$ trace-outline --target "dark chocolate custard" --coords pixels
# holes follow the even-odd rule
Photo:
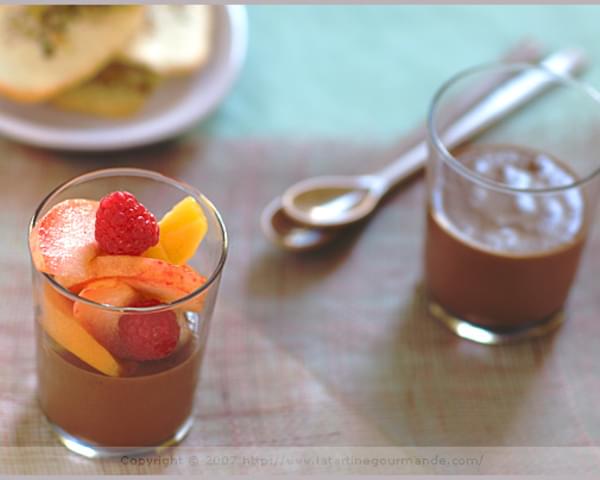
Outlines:
[[[547,194],[507,193],[487,188],[454,173],[431,196],[428,208],[425,254],[425,278],[429,296],[450,314],[476,324],[499,328],[513,328],[544,320],[562,309],[576,274],[585,239],[584,216],[584,193],[577,187]],[[511,145],[470,147],[454,154],[462,163],[474,172],[510,187],[536,189],[569,185],[576,181],[575,175],[561,162],[545,153]]]
[[[110,377],[97,371],[55,343],[38,324],[37,329],[37,343],[38,395],[41,408],[50,421],[58,425],[65,431],[90,443],[110,447],[141,447],[158,445],[170,439],[186,421],[192,413],[195,391],[199,374],[202,352],[193,336],[173,354],[162,360],[142,362],[132,362],[126,366],[128,375],[121,377]]]

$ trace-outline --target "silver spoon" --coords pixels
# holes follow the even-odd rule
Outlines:
[[[264,210],[261,217],[261,225],[265,235],[276,244],[285,249],[298,252],[317,249],[331,242],[340,236],[346,230],[342,229],[320,228],[304,225],[290,218],[283,209],[281,197],[276,197]],[[448,118],[454,118],[460,115],[461,111],[468,111],[467,106],[471,106],[478,100],[497,87],[500,82],[496,81],[495,84],[481,85],[476,86],[473,91],[465,92],[465,98],[449,109]],[[540,50],[538,45],[530,41],[526,41],[519,44],[506,54],[503,60],[508,62],[525,61],[534,61],[539,58]],[[580,58],[577,62],[568,61],[564,68],[557,64],[558,70],[567,72],[571,70],[576,74],[583,63],[583,54],[577,53]]]
[[[284,249],[297,252],[317,249],[339,238],[345,229],[336,229],[328,228],[324,229],[303,225],[290,218],[282,208],[281,197],[277,197],[264,209],[261,218],[261,224],[264,234],[274,243]],[[477,85],[457,98],[448,108],[445,114],[448,120],[458,117],[469,109],[479,100],[487,95],[509,77],[502,76],[497,78],[491,78],[487,81]],[[506,52],[502,57],[501,61],[508,62],[535,62],[540,59],[542,47],[535,41],[531,39],[525,39],[520,41]],[[407,137],[418,139],[424,136],[423,128],[420,127],[414,132]]]
[[[283,195],[281,201],[285,213],[293,220],[302,224],[320,229],[345,226],[360,221],[373,212],[384,196],[394,187],[424,167],[427,157],[427,143],[422,141],[403,155],[390,165],[372,174],[353,176],[325,176],[312,178],[301,181],[290,187]],[[526,72],[515,76],[503,84],[465,113],[444,132],[444,143],[450,148],[455,147],[489,127],[494,123],[523,105],[550,86],[551,82],[548,76],[540,72]],[[556,74],[569,74],[578,73],[586,63],[585,55],[579,49],[565,49],[551,55],[541,62],[542,66]],[[271,205],[271,210],[276,213],[281,224],[281,215]],[[319,236],[310,234],[314,238],[323,238],[323,232],[317,232]]]

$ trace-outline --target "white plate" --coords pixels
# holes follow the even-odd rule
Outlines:
[[[205,67],[195,74],[180,78],[169,79],[159,86],[140,113],[128,120],[107,120],[79,114],[61,111],[49,105],[30,105],[20,104],[0,98],[0,134],[27,144],[62,150],[89,151],[104,151],[130,148],[157,142],[171,137],[190,127],[213,111],[229,91],[244,62],[247,46],[247,14],[244,6],[215,6],[214,42],[210,60]]]

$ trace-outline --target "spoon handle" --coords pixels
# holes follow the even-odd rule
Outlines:
[[[520,107],[550,86],[551,82],[548,76],[539,71],[519,74],[499,86],[446,128],[443,134],[445,145],[449,148],[455,147],[489,127],[503,117]],[[427,140],[423,140],[388,166],[371,175],[379,180],[381,196],[399,183],[424,167],[428,156]],[[579,73],[588,63],[585,54],[579,49],[570,48],[561,50],[545,58],[540,64],[554,74],[566,75]]]

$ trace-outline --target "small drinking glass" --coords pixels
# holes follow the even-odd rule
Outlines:
[[[592,88],[572,78],[552,73],[541,66],[500,64],[473,68],[454,76],[441,87],[433,99],[428,120],[427,208],[424,276],[428,310],[459,336],[485,344],[502,343],[546,334],[561,324],[565,307],[594,218],[600,187],[600,160],[597,136],[600,125],[600,94]],[[467,144],[452,149],[447,140],[451,129],[440,114],[450,100],[468,87],[501,75],[508,79],[519,77],[547,81],[548,90],[526,107]]]
[[[226,230],[220,215],[212,203],[193,187],[154,172],[140,169],[117,168],[97,171],[82,175],[58,187],[43,200],[32,218],[30,229],[54,206],[63,200],[81,198],[96,200],[113,191],[128,191],[159,218],[183,198],[190,196],[200,205],[208,224],[206,235],[193,258],[186,263],[206,278],[205,283],[188,295],[168,304],[136,307],[119,307],[98,303],[80,296],[60,284],[56,278],[33,269],[33,292],[35,309],[38,397],[41,409],[64,445],[74,452],[89,457],[142,453],[178,443],[192,427],[194,399],[228,245]],[[166,312],[174,312],[180,328],[179,340],[173,353],[160,360],[136,361],[118,358],[93,338],[82,325],[94,319],[103,322],[97,325],[110,325],[128,316],[146,316],[150,319]],[[147,288],[163,288],[161,273]]]

